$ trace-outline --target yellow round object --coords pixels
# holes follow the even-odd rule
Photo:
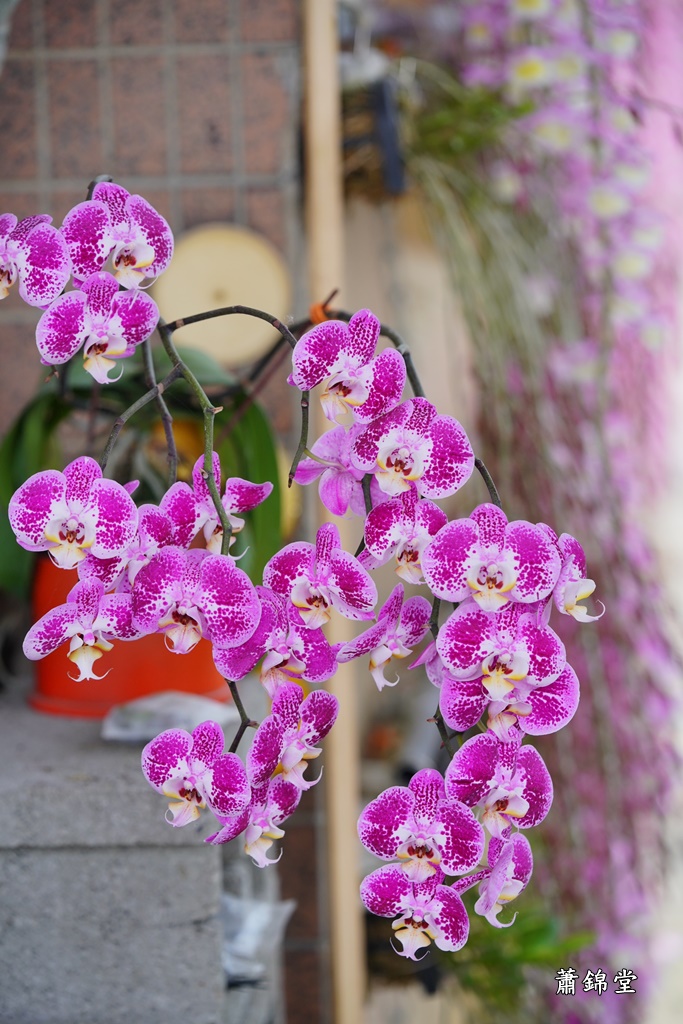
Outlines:
[[[262,236],[246,228],[223,224],[208,224],[188,231],[177,240],[172,261],[168,269],[154,284],[152,294],[159,307],[161,315],[168,322],[198,313],[236,304],[256,307],[283,319],[290,312],[291,283],[287,265],[278,250]],[[265,321],[242,315],[229,315],[182,327],[174,334],[178,345],[200,348],[228,367],[250,364],[266,352],[278,335]]]

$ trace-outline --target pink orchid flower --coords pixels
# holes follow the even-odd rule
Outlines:
[[[62,568],[73,568],[90,552],[98,558],[110,558],[119,555],[133,539],[137,525],[137,509],[127,490],[115,481],[102,478],[102,471],[94,459],[83,456],[66,465],[64,472],[49,470],[34,474],[18,489],[10,500],[8,512],[11,526],[21,546],[32,551],[48,551],[54,563]]]
[[[214,663],[225,678],[237,681],[252,671],[264,656],[260,679],[272,699],[279,687],[300,678],[310,682],[322,682],[332,677],[336,669],[335,648],[331,648],[321,628],[312,629],[305,626],[298,612],[286,598],[258,585],[256,589],[262,609],[260,621],[253,635],[243,645],[225,650],[214,649]]]
[[[197,819],[200,809],[207,807],[216,815],[237,816],[249,805],[251,790],[245,768],[237,754],[231,753],[223,754],[224,736],[219,725],[211,720],[198,725],[191,734],[181,729],[166,730],[146,745],[142,753],[142,771],[150,785],[159,792],[170,798],[166,820],[175,827],[181,827]]]
[[[288,382],[302,390],[309,390],[326,379],[325,389],[321,399],[325,416],[332,421],[351,409],[357,422],[367,423],[399,403],[405,385],[406,373],[404,360],[395,349],[386,349],[375,356],[375,350],[380,331],[380,323],[369,310],[363,309],[354,314],[348,324],[342,321],[329,320],[317,325],[299,339],[293,353],[293,370]]]
[[[471,596],[484,611],[496,611],[509,601],[531,603],[548,597],[556,585],[560,570],[560,555],[544,527],[524,521],[508,522],[504,512],[495,505],[486,503],[477,507],[468,518],[452,521],[442,528],[424,551],[422,559],[424,577],[431,591],[439,598],[458,603]]]
[[[71,264],[65,243],[59,231],[51,225],[52,218],[47,215],[38,215],[26,218],[19,222],[12,213],[0,214],[0,299],[7,297],[9,290],[18,279],[21,298],[31,306],[45,308],[61,293],[71,275]]]
[[[602,609],[598,615],[590,615],[586,607],[581,603],[593,594],[596,586],[595,582],[587,577],[587,564],[584,549],[576,538],[565,533],[558,538],[552,529],[544,524],[544,528],[556,545],[561,559],[561,569],[552,596],[556,607],[561,614],[569,615],[581,622],[597,621],[604,614],[605,608],[600,601]]]
[[[364,533],[366,549],[378,565],[383,565],[394,556],[397,562],[396,573],[408,583],[418,584],[423,582],[421,559],[422,553],[432,538],[448,521],[446,514],[431,501],[418,499],[417,490],[412,487],[397,496],[389,499],[374,507],[367,516]]]
[[[352,555],[343,550],[338,529],[333,523],[321,526],[317,533],[315,546],[306,542],[295,542],[288,545],[270,559],[264,569],[263,583],[272,590],[289,598],[298,610],[305,625],[312,629],[318,628],[330,619],[330,608],[334,608],[347,619],[366,620],[373,617],[377,596],[376,586],[367,572]]]
[[[281,827],[282,823],[294,813],[300,801],[302,790],[279,775],[256,787],[252,781],[252,796],[250,804],[242,814],[228,818],[222,815],[217,816],[223,827],[204,841],[217,845],[227,843],[244,831],[244,850],[258,868],[265,868],[278,862],[282,854],[275,858],[269,858],[268,853],[274,841],[282,839],[285,833]]]
[[[114,183],[98,183],[94,188],[91,200],[78,204],[65,217],[61,231],[66,242],[73,266],[74,280],[77,284],[103,268],[111,254],[117,280],[124,288],[136,288],[148,284],[168,267],[173,253],[173,235],[166,221],[142,196],[129,194],[124,188]]]
[[[238,514],[250,511],[258,506],[271,494],[274,485],[270,482],[256,484],[238,477],[231,477],[226,480],[222,501],[232,529],[231,545],[235,535],[242,530],[245,524]],[[198,520],[197,530],[203,529],[207,549],[215,553],[220,553],[223,535],[223,530],[208,488],[204,472],[204,459],[202,455],[196,462],[193,468],[193,484]],[[219,455],[213,452],[213,472],[217,487],[220,492],[221,474]]]
[[[261,606],[253,585],[246,574],[236,566],[232,557],[212,554],[198,549],[186,550],[173,546],[162,548],[136,575],[132,590],[134,622],[145,632],[163,632],[167,648],[178,654],[189,653],[203,636],[219,648],[237,646],[245,642],[255,631],[261,614]]]
[[[309,761],[318,757],[322,750],[315,745],[327,735],[335,722],[338,710],[338,702],[336,697],[322,690],[315,690],[305,698],[301,687],[291,682],[279,687],[273,698],[271,715],[264,719],[256,731],[248,757],[248,771],[255,786],[262,785],[276,772],[302,791],[310,788],[320,779],[308,780],[304,778],[304,772]]]
[[[158,309],[154,301],[144,293],[138,292],[119,294],[119,284],[110,273],[99,272],[89,276],[82,284],[80,290],[67,293],[56,298],[40,318],[36,331],[36,339],[42,362],[46,365],[60,365],[66,363],[83,346],[84,368],[100,383],[110,383],[109,373],[116,365],[115,360],[132,355],[136,347],[148,338],[156,327],[159,317]]]
[[[564,727],[573,717],[578,707],[580,692],[579,680],[573,668],[567,664],[558,678],[553,682],[533,690],[522,700],[491,702],[488,707],[488,729],[492,732],[503,742],[513,741],[516,730],[528,735],[545,735],[553,733]]]
[[[310,449],[317,459],[307,458],[302,459],[297,468],[294,479],[299,485],[306,486],[319,478],[319,496],[324,506],[334,515],[345,516],[349,510],[360,516],[365,516],[365,502],[362,487],[363,471],[356,469],[351,462],[351,448],[356,438],[364,429],[363,424],[354,424],[349,431],[342,426],[336,426],[317,439]]]
[[[501,743],[493,733],[484,733],[467,740],[458,750],[446,771],[445,786],[447,797],[462,801],[470,807],[483,806],[482,823],[495,838],[507,838],[513,825],[523,829],[533,827],[544,819],[551,806],[553,794],[552,782],[546,766],[535,748],[528,746],[519,747],[519,742]]]
[[[474,907],[475,913],[485,917],[489,923],[498,928],[508,927],[514,923],[517,913],[508,923],[499,922],[498,915],[505,905],[519,896],[527,886],[533,870],[533,858],[529,841],[520,833],[515,833],[505,841],[494,838],[489,842],[488,856],[491,872],[488,878],[480,884],[479,897]]]
[[[360,893],[362,902],[370,912],[379,916],[396,918],[391,925],[402,948],[396,952],[414,961],[418,961],[417,950],[427,948],[433,940],[438,949],[451,952],[457,951],[466,943],[469,932],[469,920],[462,900],[452,886],[441,885],[444,874],[439,868],[423,882],[412,883],[400,866],[388,865],[374,871],[362,881]]]
[[[536,613],[527,612],[528,606],[509,603],[496,613],[484,612],[473,599],[468,599],[459,606],[441,627],[435,644],[442,663],[440,706],[446,724],[459,731],[463,731],[476,724],[488,704],[493,716],[513,704],[522,715],[532,709],[523,704],[535,690],[555,681],[564,669],[566,658],[564,646],[557,636]]]
[[[370,671],[379,691],[385,686],[394,686],[400,681],[398,676],[394,682],[389,682],[384,675],[384,670],[392,658],[406,658],[427,633],[431,611],[430,603],[424,598],[419,596],[410,598],[403,604],[404,592],[402,584],[398,584],[380,610],[377,623],[351,641],[341,647],[337,655],[337,660],[343,663],[365,654],[370,654]]]
[[[93,579],[77,583],[68,594],[67,603],[52,609],[32,626],[23,642],[24,655],[30,660],[41,660],[69,640],[70,644],[67,657],[78,667],[79,674],[75,681],[104,678],[94,673],[94,664],[106,652],[112,649],[111,638],[126,640],[138,639],[143,634],[132,623],[132,603],[129,595],[119,594],[105,594],[102,582]]]
[[[162,548],[176,544],[171,520],[154,504],[144,504],[138,508],[138,528],[134,537],[120,556],[107,559],[97,558],[89,552],[77,566],[80,579],[98,578],[107,591],[114,589],[130,592],[133,583],[137,574]]]
[[[435,873],[438,867],[446,875],[463,874],[478,865],[484,850],[484,831],[471,810],[459,801],[447,799],[441,774],[434,769],[425,769],[414,774],[407,787],[395,786],[384,791],[363,810],[358,823],[359,838],[368,851],[385,860],[400,859],[404,871],[411,882],[423,881]]]
[[[424,398],[418,397],[406,401],[391,411],[375,419],[358,437],[353,445],[351,458],[354,465],[365,473],[374,473],[382,492],[393,496],[410,489],[413,483],[420,495],[429,498],[443,498],[453,494],[468,480],[474,467],[474,455],[465,431],[455,419],[437,414],[436,408]]]

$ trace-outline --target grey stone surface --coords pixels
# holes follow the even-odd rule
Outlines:
[[[39,715],[27,708],[20,693],[0,699],[0,751],[6,789],[0,821],[0,1024],[222,1024],[226,1016],[219,915],[222,851],[200,841],[212,829],[208,814],[202,825],[173,830],[164,821],[165,801],[146,784],[139,767],[140,749],[101,742],[98,722]]]

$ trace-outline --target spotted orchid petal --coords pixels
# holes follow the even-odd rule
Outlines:
[[[463,732],[477,724],[485,710],[490,699],[483,686],[480,678],[468,679],[455,678],[448,670],[444,669],[441,676],[441,690],[439,700],[439,708],[446,724],[451,728],[459,732]]]
[[[489,712],[489,728],[502,740],[506,740],[512,727],[516,726],[528,735],[545,735],[558,731],[571,721],[578,707],[580,692],[578,677],[571,666],[566,665],[559,677],[551,684],[537,688],[529,693],[522,703],[513,703],[494,716]]]
[[[413,483],[421,495],[428,498],[446,497],[456,492],[470,476],[474,466],[474,455],[462,427],[453,419],[438,415],[434,406],[425,399],[417,397],[406,401],[391,411],[375,419],[357,439],[353,445],[352,458],[354,465],[363,472],[375,474],[380,487],[386,494],[395,495],[410,489]]]
[[[92,274],[102,269],[113,246],[108,209],[101,203],[90,200],[78,204],[67,213],[61,229],[73,267],[74,281],[80,283]]]
[[[41,317],[36,328],[36,341],[41,360],[46,365],[60,365],[68,361],[81,347],[87,335],[86,316],[85,312],[86,298],[82,292],[74,291],[57,297]]]
[[[51,225],[51,217],[42,215],[26,218],[18,223],[15,215],[7,214],[0,219],[0,299],[6,297],[10,288],[18,278],[20,296],[31,306],[45,308],[59,295],[65,286],[71,273],[71,265],[64,240],[58,230]]]
[[[208,805],[217,815],[237,817],[247,808],[251,798],[251,789],[244,766],[235,753],[222,754],[224,739],[220,726],[213,722],[203,722],[190,734],[180,729],[167,730],[148,743],[141,754],[142,770],[150,785],[170,798],[169,810],[171,817],[168,822],[177,827],[187,824],[197,818],[200,809]]]
[[[492,835],[498,838],[504,837],[513,823],[520,828],[529,828],[543,820],[551,807],[553,792],[551,778],[541,757],[533,747],[525,746],[517,751],[517,743],[500,744],[495,734],[487,733],[468,740],[456,753],[446,773],[445,783],[447,794],[471,807],[483,804],[482,822]]]
[[[162,497],[159,508],[171,521],[173,533],[173,544],[187,549],[201,527],[201,513],[192,488],[183,481],[176,481]]]
[[[237,567],[233,559],[226,555],[209,555],[202,561],[199,585],[199,595],[203,612],[212,642],[217,647],[236,647],[248,640],[257,627],[261,612],[261,607],[254,586],[245,572]]]
[[[428,947],[433,939],[438,947],[447,951],[455,951],[465,944],[469,930],[467,913],[460,897],[451,888],[440,884],[442,876],[440,872],[423,883],[411,883],[400,868],[389,865],[378,869],[364,879],[361,885],[361,900],[369,911],[380,916],[396,918],[392,925],[395,937],[402,947],[399,954],[418,961],[418,950]]]
[[[54,562],[64,568],[72,568],[90,551],[98,558],[114,557],[123,552],[135,534],[137,523],[137,509],[126,489],[114,481],[102,479],[101,469],[93,458],[83,457],[68,464],[63,473],[47,471],[32,475],[15,493],[8,504],[10,522],[20,544],[30,550],[48,550]]]
[[[469,519],[451,522],[442,528],[426,549],[422,560],[425,579],[433,593],[440,598],[458,603],[470,595],[484,611],[497,611],[510,601],[529,603],[544,599],[552,592],[560,572],[560,558],[557,549],[543,527],[523,521],[508,523],[503,511],[491,504],[485,504],[474,510]]]
[[[431,539],[447,522],[447,515],[431,501],[419,500],[416,489],[412,488],[372,508],[366,519],[364,535],[367,550],[379,565],[386,563],[392,556],[396,556],[397,566],[396,571],[406,582],[419,583],[423,581],[421,565],[421,554]]]
[[[290,598],[308,628],[318,628],[331,618],[329,608],[334,607],[345,617],[358,620],[371,618],[377,598],[376,586],[367,572],[356,559],[342,549],[338,530],[334,524],[327,523],[318,530],[315,546],[301,542],[296,542],[285,547],[268,562],[264,570],[264,584],[279,593]]]

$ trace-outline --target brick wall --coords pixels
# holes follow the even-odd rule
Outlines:
[[[168,220],[175,233],[210,220],[232,221],[261,231],[293,261],[299,235],[297,141],[300,85],[298,0],[21,0],[14,15],[7,57],[0,78],[0,212],[11,211],[19,217],[49,211],[58,226],[67,210],[85,198],[88,181],[106,172],[130,191],[142,193]],[[328,949],[324,928],[325,900],[318,899],[321,795],[315,792],[305,795],[301,809],[287,826],[287,844],[279,869],[283,897],[294,896],[299,904],[287,932],[285,985],[288,1020],[330,1021]],[[47,371],[40,369],[34,342],[35,313],[13,295],[0,305],[0,435]]]
[[[19,216],[49,211],[58,225],[72,205],[84,199],[88,182],[98,173],[108,173],[128,189],[142,194],[169,220],[174,233],[211,220],[233,221],[261,231],[290,258],[295,249],[299,91],[299,0],[21,0],[13,16],[8,52],[0,80],[0,212],[10,211]],[[8,369],[0,387],[0,433],[4,431],[39,379],[31,326],[37,318],[14,295],[0,306],[0,353]]]

